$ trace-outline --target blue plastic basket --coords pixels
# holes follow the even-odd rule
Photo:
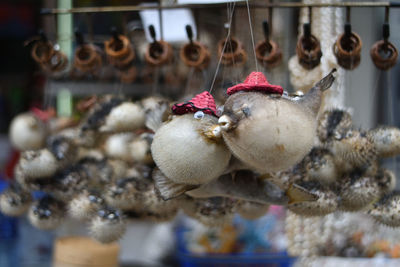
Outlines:
[[[176,231],[177,253],[177,257],[182,267],[228,267],[232,266],[255,267],[259,266],[284,267],[289,267],[293,265],[295,258],[289,257],[286,252],[274,253],[254,253],[250,254],[246,253],[228,254],[195,254],[188,251],[185,244],[184,237],[185,229],[180,228]]]
[[[17,219],[15,218],[7,217],[1,213],[0,214],[0,240],[11,239],[12,239],[16,238],[17,234]],[[7,188],[7,183],[0,178],[0,193]]]

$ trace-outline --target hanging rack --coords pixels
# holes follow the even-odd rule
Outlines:
[[[179,4],[167,5],[141,6],[137,5],[117,6],[89,7],[80,7],[67,9],[47,8],[41,8],[41,15],[59,14],[82,13],[93,13],[116,12],[143,11],[141,10],[158,9],[158,10],[165,9],[188,8],[198,8],[221,7],[226,7],[226,3],[209,3],[205,4]],[[400,2],[388,2],[390,1],[378,2],[367,1],[363,2],[350,2],[328,3],[314,3],[308,4],[300,2],[273,2],[262,4],[251,4],[251,8],[289,8],[334,7],[383,7],[400,8]],[[237,7],[246,7],[246,1],[235,1]]]

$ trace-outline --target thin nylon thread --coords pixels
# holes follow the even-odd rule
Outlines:
[[[249,22],[250,31],[252,43],[254,56],[255,64],[257,72],[259,71],[258,67],[257,56],[256,58],[255,44],[252,24],[251,19],[249,4],[249,0],[246,0],[247,9]]]
[[[233,3],[232,10],[228,18],[229,20],[229,24],[227,36],[226,35],[224,46],[216,68],[216,72],[215,72],[211,86],[209,90],[209,93],[211,93],[213,89],[220,66],[222,60],[223,54],[224,54],[228,39],[230,36],[231,32],[231,28],[233,15],[235,4],[236,3]]]

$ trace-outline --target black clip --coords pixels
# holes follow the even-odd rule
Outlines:
[[[46,35],[43,30],[44,29],[40,29],[38,33],[40,37],[40,41],[45,42],[49,41],[48,40],[47,36]]]
[[[351,38],[352,34],[352,28],[350,23],[345,23],[344,28],[344,36],[347,38]]]
[[[150,35],[153,40],[154,43],[157,43],[156,36],[156,34],[155,29],[153,25],[150,25],[148,28]]]
[[[264,20],[262,24],[263,24],[263,30],[265,39],[268,44],[269,42],[270,29],[268,21]]]
[[[83,37],[82,33],[77,29],[79,28],[75,28],[74,34],[75,32],[75,38],[78,45],[83,45],[84,43]]]
[[[114,40],[118,42],[121,41],[119,37],[119,35],[116,27],[112,27],[111,29],[111,33],[113,37]]]
[[[307,39],[311,38],[311,25],[310,23],[306,23],[304,24],[303,25],[303,34],[306,40]]]
[[[185,29],[186,29],[187,36],[191,44],[193,43],[193,33],[191,25],[186,25]]]
[[[382,30],[383,38],[386,42],[387,41],[390,35],[390,28],[389,23],[384,23],[383,26],[383,32]]]

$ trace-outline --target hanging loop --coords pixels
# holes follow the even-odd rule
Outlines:
[[[314,68],[320,64],[320,60],[322,56],[321,46],[319,41],[311,32],[311,24],[306,22],[303,26],[303,35],[299,39],[296,46],[296,52],[298,57],[299,63],[304,69],[310,70]],[[311,21],[311,14],[310,19]]]
[[[117,42],[121,41],[119,37],[118,31],[117,31],[116,27],[112,27],[111,29],[111,33],[115,41],[119,41]]]
[[[75,39],[78,45],[83,45],[84,43],[84,41],[82,33],[76,28],[75,29],[74,33],[75,35]]]
[[[32,48],[31,53],[32,58],[39,64],[42,70],[48,73],[58,73],[66,69],[68,63],[68,59],[66,55],[61,52],[58,45],[55,46],[47,37],[43,30],[39,30],[39,35],[27,41],[25,45],[33,44]]]
[[[28,44],[34,43],[31,51],[31,55],[34,60],[38,63],[41,64],[45,64],[50,61],[51,57],[53,56],[54,52],[53,44],[49,41],[43,30],[41,28],[38,33],[38,37],[35,38],[30,40]]]
[[[78,45],[75,51],[74,58],[74,64],[75,68],[83,73],[89,73],[93,74],[101,67],[102,63],[102,58],[100,54],[100,48],[97,47],[91,44],[85,44],[82,33],[77,29],[75,29],[75,38]]]
[[[114,66],[120,69],[127,67],[135,58],[135,53],[132,47],[130,40],[125,36],[118,33],[114,26],[111,30],[112,35],[111,39],[104,42],[105,52],[108,57],[109,62]]]
[[[266,68],[272,68],[277,66],[281,63],[282,57],[282,53],[277,43],[271,40],[270,37],[270,25],[268,21],[264,21],[262,25],[263,25],[263,28],[265,40],[261,41],[257,44],[255,49],[256,53],[256,57],[259,62]],[[271,20],[271,15],[270,18]]]
[[[186,25],[185,29],[189,40],[189,42],[182,47],[180,51],[180,57],[186,66],[190,67],[194,67],[197,69],[204,69],[208,67],[210,60],[210,53],[206,46],[197,41],[193,41],[193,33],[191,25]]]
[[[227,39],[222,39],[218,42],[217,46],[218,56],[220,58],[222,58],[221,63],[226,66],[239,66],[237,67],[244,65],[247,60],[247,54],[245,50],[244,49],[243,45],[239,40],[234,37],[230,37],[226,40]]]
[[[153,25],[151,25],[148,27],[150,35],[154,43],[158,42],[157,41],[156,38],[156,34],[155,29]]]
[[[361,60],[361,55],[362,43],[361,39],[359,35],[352,31],[351,22],[350,24],[351,15],[351,11],[350,7],[347,7],[346,22],[344,26],[344,33],[341,35],[339,37],[333,46],[333,51],[337,59],[338,64],[343,68],[348,70],[352,70],[356,68],[360,64]]]
[[[379,69],[383,70],[387,70],[391,68],[396,64],[398,56],[398,52],[396,48],[392,43],[388,41],[390,35],[389,16],[389,8],[385,8],[385,21],[382,28],[382,35],[383,39],[375,43],[372,47],[370,51],[370,55],[375,66]]]
[[[154,66],[158,66],[170,63],[173,61],[173,50],[172,46],[168,43],[162,40],[157,41],[156,38],[156,34],[155,29],[153,25],[150,25],[148,29],[151,37],[154,41],[148,45],[145,55],[145,59],[147,63]]]
[[[266,21],[263,21],[263,29],[265,40],[268,44],[269,43],[270,37],[270,29],[268,21],[264,20]]]
[[[192,42],[193,44],[193,34],[192,27],[190,25],[186,25],[185,29],[186,29],[187,36],[191,44]]]

